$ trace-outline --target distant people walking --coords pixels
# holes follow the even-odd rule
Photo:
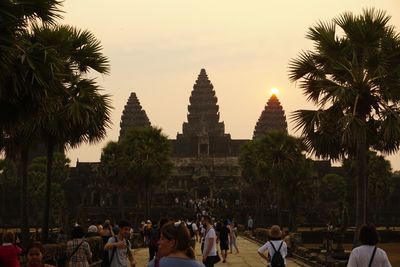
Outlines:
[[[234,252],[233,251],[233,248],[235,248],[237,254],[238,252],[239,254],[239,250],[237,246],[237,230],[238,232],[237,224],[236,222],[232,222],[230,226],[230,253]]]
[[[251,216],[248,216],[247,226],[248,230],[252,231],[254,226],[254,224],[253,220]]]
[[[291,256],[292,255],[293,243],[291,239],[291,238],[290,234],[288,230],[286,230],[285,233],[285,235],[283,239],[285,242],[287,246],[287,250],[288,254],[287,256]]]
[[[270,241],[266,242],[263,246],[258,249],[258,252],[261,257],[265,259],[269,262],[271,267],[280,267],[286,265],[287,247],[286,243],[282,239],[282,233],[280,227],[277,225],[273,225],[270,230]],[[265,252],[268,252],[268,256],[265,255]]]
[[[148,236],[149,242],[148,241],[149,257],[149,261],[151,261],[155,256],[157,252],[158,248],[158,242],[160,238],[160,230],[156,222],[155,224],[153,224]]]
[[[368,225],[364,225],[360,228],[359,235],[359,239],[362,245],[353,249],[350,255],[347,267],[358,267],[362,266],[377,267],[392,267],[388,259],[386,252],[376,246],[379,240],[377,232],[375,226],[370,224]]]
[[[75,226],[72,231],[72,240],[68,241],[67,244],[66,253],[69,261],[67,266],[72,267],[89,267],[89,262],[92,256],[89,244],[83,239],[84,235],[83,227],[79,226]]]
[[[131,225],[126,221],[122,221],[118,223],[119,228],[118,234],[115,236],[110,238],[104,248],[106,250],[109,252],[109,257],[110,267],[129,267],[129,266],[133,267],[137,264],[132,253],[130,243],[128,239],[130,235]]]
[[[228,225],[227,221],[223,221],[223,223],[219,233],[220,246],[223,263],[227,262],[226,261],[227,256],[229,248],[229,236],[231,231],[230,230],[228,227]]]
[[[28,246],[26,255],[26,259],[27,267],[54,267],[53,265],[49,265],[44,263],[43,261],[44,249],[41,243],[39,242],[33,242]],[[3,266],[7,266],[9,265],[5,265]]]
[[[20,267],[19,258],[22,252],[22,249],[18,247],[15,243],[15,236],[13,232],[9,231],[8,231],[4,233],[3,238],[3,242],[1,246],[0,247],[0,266],[15,267]]]
[[[188,219],[187,225],[191,238],[191,246],[195,251],[195,246],[199,236],[199,230],[196,224],[196,221],[194,220],[189,221]]]
[[[163,225],[161,229],[161,236],[159,241],[158,250],[161,256],[159,262],[159,267],[177,267],[181,266],[190,267],[204,267],[203,264],[195,260],[195,254],[193,249],[190,244],[191,240],[189,231],[185,223],[180,221],[178,222],[169,222]],[[151,267],[156,266],[148,264]]]
[[[215,263],[216,263],[220,260],[218,255],[217,252],[217,248],[216,243],[217,237],[216,233],[211,224],[211,218],[207,215],[203,217],[203,226],[205,230],[204,241],[204,247],[202,255],[203,255],[203,262],[206,267],[213,267]]]

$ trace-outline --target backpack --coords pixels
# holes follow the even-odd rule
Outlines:
[[[107,250],[103,250],[102,260],[101,267],[110,267],[113,259],[116,252],[117,247],[114,247],[112,251],[111,256],[109,256],[109,251]],[[127,249],[127,253],[129,252],[130,244],[128,240],[126,240]],[[117,236],[114,236],[114,242],[117,242]]]
[[[192,238],[196,235],[195,234],[193,230],[193,223],[189,223],[191,224],[187,224],[187,227],[190,233],[191,238]]]
[[[277,251],[271,241],[270,243],[275,252],[273,256],[272,255],[271,263],[271,267],[284,267],[285,265],[284,260],[281,253],[280,254],[280,250],[283,244],[283,241],[282,241]]]

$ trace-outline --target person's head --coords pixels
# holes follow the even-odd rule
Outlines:
[[[365,245],[369,245],[373,246],[377,244],[379,241],[379,239],[378,234],[374,225],[370,224],[364,224],[366,225],[362,225],[359,232],[359,239],[361,243]]]
[[[131,226],[129,222],[127,221],[120,221],[118,224],[118,233],[120,236],[125,238],[128,239],[130,235]]]
[[[104,228],[106,229],[110,228],[111,225],[110,220],[105,220],[104,224]]]
[[[271,240],[280,240],[282,235],[282,232],[279,226],[277,225],[273,225],[270,230],[270,236]]]
[[[15,239],[15,237],[14,233],[10,231],[6,231],[3,236],[3,243],[14,243]]]
[[[204,226],[209,226],[211,224],[211,220],[210,216],[206,215],[202,217],[204,218],[203,219],[202,222]]]
[[[158,243],[158,252],[163,256],[167,256],[172,253],[179,252],[183,252],[188,258],[194,259],[195,257],[194,251],[190,245],[191,237],[188,229],[185,223],[178,221],[180,222],[169,222],[163,225],[161,229],[161,235],[160,239]]]
[[[41,243],[39,242],[32,242],[27,248],[27,254],[26,258],[27,264],[28,267],[42,266],[43,262],[44,249]]]
[[[88,233],[97,233],[98,231],[98,229],[96,225],[90,225],[88,228]]]
[[[78,238],[82,238],[84,235],[85,234],[83,229],[82,226],[75,226],[72,230],[71,237],[74,239]]]

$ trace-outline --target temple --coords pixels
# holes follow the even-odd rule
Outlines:
[[[260,116],[258,121],[255,127],[253,135],[253,140],[261,137],[270,131],[279,131],[287,133],[287,125],[285,113],[276,95],[272,94]]]

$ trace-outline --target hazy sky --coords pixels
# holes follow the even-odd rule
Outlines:
[[[104,141],[96,145],[84,145],[67,153],[74,166],[78,157],[80,161],[99,161],[102,147],[109,141],[118,139],[121,114],[131,92],[136,93],[152,124],[161,127],[170,138],[175,138],[177,133],[182,131],[182,124],[186,119],[190,93],[201,68],[205,68],[216,92],[220,108],[221,120],[225,122],[225,130],[235,139],[251,138],[256,123],[269,97],[270,88],[277,87],[280,91],[279,98],[288,118],[294,110],[314,107],[307,103],[299,88],[288,80],[288,62],[297,56],[301,50],[311,49],[312,43],[305,38],[308,28],[320,20],[327,21],[346,11],[359,14],[363,8],[372,7],[385,10],[392,16],[391,22],[400,33],[400,0],[337,0],[333,1],[317,0],[282,0],[278,1],[260,0],[241,1],[237,0],[160,0],[156,1],[148,0],[64,0],[64,23],[90,30],[100,40],[111,63],[111,75],[99,77],[98,82],[112,96],[114,109],[112,113],[113,125]],[[400,154],[390,157],[394,169],[400,169]],[[289,133],[297,135],[293,130],[293,123],[289,120]]]

